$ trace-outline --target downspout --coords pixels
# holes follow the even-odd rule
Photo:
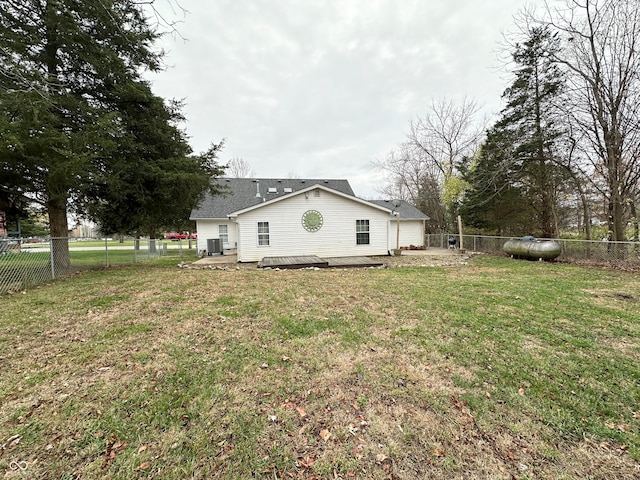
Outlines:
[[[421,246],[425,249],[427,248],[425,240],[426,238],[426,221],[427,220],[423,219],[422,224],[422,239],[423,245]]]
[[[389,217],[387,224],[387,236],[386,234],[387,242],[387,251],[388,255],[391,255],[390,233],[391,231],[391,220],[393,217],[393,211]]]
[[[237,262],[241,262],[241,244],[239,224],[237,222],[237,216],[232,215],[228,215],[227,217],[230,222],[231,222],[235,229],[236,244],[236,248]]]

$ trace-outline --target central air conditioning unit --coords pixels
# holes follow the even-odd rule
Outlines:
[[[221,239],[207,239],[207,255],[210,256],[217,254],[223,255],[223,247]]]

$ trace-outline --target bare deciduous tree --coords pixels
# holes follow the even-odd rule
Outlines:
[[[373,162],[375,167],[387,173],[387,182],[383,185],[379,191],[388,197],[401,199],[415,205],[417,203],[418,193],[423,177],[426,173],[423,159],[416,155],[409,144],[405,143],[400,145],[390,152],[384,160]]]
[[[551,27],[561,35],[563,46],[554,59],[566,70],[569,89],[565,104],[568,117],[576,132],[576,139],[583,158],[592,174],[590,178],[595,189],[600,190],[607,203],[610,238],[614,240],[624,240],[627,215],[638,193],[638,183],[640,179],[640,51],[640,0],[565,0],[562,8],[545,1],[545,17],[535,19],[540,24]]]
[[[429,170],[437,170],[444,181],[454,174],[459,163],[463,158],[473,156],[481,140],[486,126],[486,122],[477,120],[479,109],[477,102],[465,97],[459,105],[450,99],[432,100],[428,110],[423,117],[419,117],[411,123],[411,128],[408,137],[409,143],[422,154],[423,161],[427,164]]]
[[[225,168],[225,176],[235,178],[246,178],[255,177],[255,172],[249,163],[243,159],[238,157],[233,157],[227,164]]]
[[[461,164],[465,157],[473,156],[481,140],[486,124],[485,120],[478,121],[479,108],[476,101],[465,98],[459,103],[447,98],[431,101],[425,114],[411,123],[406,142],[390,153],[384,161],[374,162],[374,166],[389,173],[388,182],[382,189],[382,193],[409,201],[429,215],[439,227],[445,228],[446,222],[445,203],[452,217],[454,200],[451,192],[458,191],[454,184]],[[445,191],[449,200],[445,202]]]
[[[378,191],[387,197],[401,199],[411,204],[428,215],[431,219],[427,222],[432,229],[446,229],[446,210],[441,198],[441,186],[438,180],[439,174],[425,158],[423,153],[415,148],[409,143],[402,143],[394,150],[390,152],[384,160],[373,162],[374,167],[387,172],[387,181]]]

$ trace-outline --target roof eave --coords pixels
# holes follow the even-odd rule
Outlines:
[[[289,198],[307,193],[318,188],[325,191],[355,202],[360,203],[385,212],[391,213],[391,210],[359,198],[319,184],[313,184],[306,188],[274,198],[252,206],[230,213],[228,216],[232,216],[236,217],[253,210],[285,200]]]

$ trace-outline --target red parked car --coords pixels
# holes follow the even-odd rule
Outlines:
[[[165,235],[166,239],[173,240],[182,240],[191,238],[192,239],[197,239],[197,233],[193,233],[189,234],[188,232],[170,232]]]

